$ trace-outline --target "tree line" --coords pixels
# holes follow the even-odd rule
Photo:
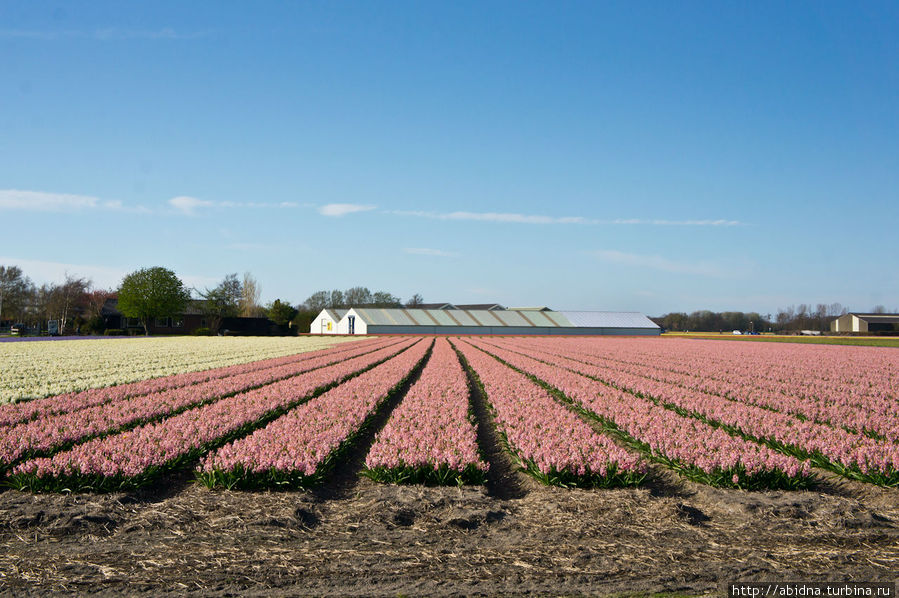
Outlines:
[[[172,271],[162,267],[145,268],[129,273],[115,289],[96,288],[89,278],[66,274],[63,282],[37,285],[17,266],[0,266],[0,326],[23,324],[30,328],[45,328],[46,321],[58,321],[60,335],[72,332],[102,334],[107,326],[102,311],[108,299],[116,299],[118,311],[125,317],[139,319],[146,334],[152,319],[177,316],[192,302],[207,321],[211,332],[217,332],[226,318],[237,317],[266,318],[287,332],[305,332],[322,308],[341,308],[350,306],[399,307],[403,305],[400,298],[386,291],[371,292],[367,287],[357,286],[344,290],[318,291],[296,306],[279,298],[263,306],[260,302],[262,288],[250,272],[227,274],[216,286],[200,289],[187,287]],[[413,307],[423,302],[421,295],[416,294],[404,304]]]
[[[715,312],[707,310],[695,311],[689,314],[682,312],[674,312],[650,319],[666,330],[673,331],[718,332],[735,330],[760,332],[769,331],[782,331],[786,332],[807,330],[825,332],[829,331],[831,322],[836,318],[849,312],[841,303],[822,304],[801,304],[779,309],[775,314],[737,311]],[[871,309],[871,313],[887,313],[887,309],[882,305],[876,305]]]
[[[61,335],[71,331],[102,333],[106,325],[102,312],[107,299],[118,299],[117,309],[126,317],[140,319],[146,333],[151,319],[178,315],[192,300],[207,320],[212,333],[218,331],[224,318],[237,317],[266,318],[286,331],[305,332],[323,308],[372,307],[395,308],[423,305],[423,297],[417,293],[404,303],[398,296],[386,291],[372,291],[361,285],[342,290],[320,290],[296,306],[279,298],[265,305],[260,304],[261,287],[251,273],[226,275],[215,287],[201,289],[189,288],[170,270],[161,267],[145,268],[128,274],[117,289],[97,289],[89,278],[66,274],[63,282],[35,285],[18,266],[0,266],[0,326],[22,323],[34,328],[40,327],[49,320],[57,320]],[[825,304],[792,306],[778,310],[774,315],[752,312],[699,310],[691,313],[673,312],[651,319],[664,329],[672,331],[828,331],[832,320],[849,311],[839,303]],[[871,308],[871,313],[887,313],[883,304]]]

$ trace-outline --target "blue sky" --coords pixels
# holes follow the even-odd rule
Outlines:
[[[65,272],[89,276],[100,286],[116,286],[125,273],[143,266],[169,266],[192,286],[213,285],[229,272],[253,272],[265,299],[300,302],[317,290],[363,285],[407,298],[418,291],[427,301],[484,302],[575,309],[638,310],[652,315],[697,309],[774,311],[791,304],[840,302],[856,310],[899,306],[897,221],[899,217],[899,6],[895,3],[496,2],[90,3],[0,2],[0,264],[19,264],[35,281],[60,280]]]

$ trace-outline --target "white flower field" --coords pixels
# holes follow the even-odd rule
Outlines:
[[[0,404],[121,384],[176,374],[203,370],[318,350],[359,338],[315,337],[191,337],[143,338],[142,337],[48,342],[14,342],[0,343]]]

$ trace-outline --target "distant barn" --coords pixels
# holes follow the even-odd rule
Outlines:
[[[554,311],[544,307],[506,309],[494,304],[484,304],[490,309],[459,309],[455,306],[436,309],[412,309],[353,307],[346,310],[337,323],[336,331],[326,330],[322,322],[333,321],[335,314],[324,309],[312,324],[310,334],[484,334],[507,335],[660,335],[661,328],[640,312]]]
[[[831,322],[831,332],[899,332],[899,314],[869,313],[847,313],[837,318]]]

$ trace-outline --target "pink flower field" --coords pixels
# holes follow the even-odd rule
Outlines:
[[[479,455],[476,426],[469,405],[469,390],[466,375],[453,349],[445,338],[437,339],[430,359],[421,376],[392,415],[384,429],[378,434],[365,462],[366,474],[376,480],[392,482],[417,482],[445,484],[453,480],[459,483],[482,483],[488,466]]]
[[[899,352],[886,348],[737,343],[680,339],[601,337],[498,337],[426,338],[405,336],[367,339],[317,351],[0,406],[0,469],[9,485],[34,491],[111,490],[161,482],[167,472],[187,469],[212,488],[298,487],[321,483],[337,467],[362,467],[357,472],[384,483],[483,484],[492,472],[479,431],[488,431],[513,464],[545,484],[601,487],[642,484],[651,466],[671,469],[692,480],[721,487],[800,489],[814,487],[821,475],[838,475],[881,486],[899,486]],[[364,466],[350,464],[349,453],[364,455]]]

